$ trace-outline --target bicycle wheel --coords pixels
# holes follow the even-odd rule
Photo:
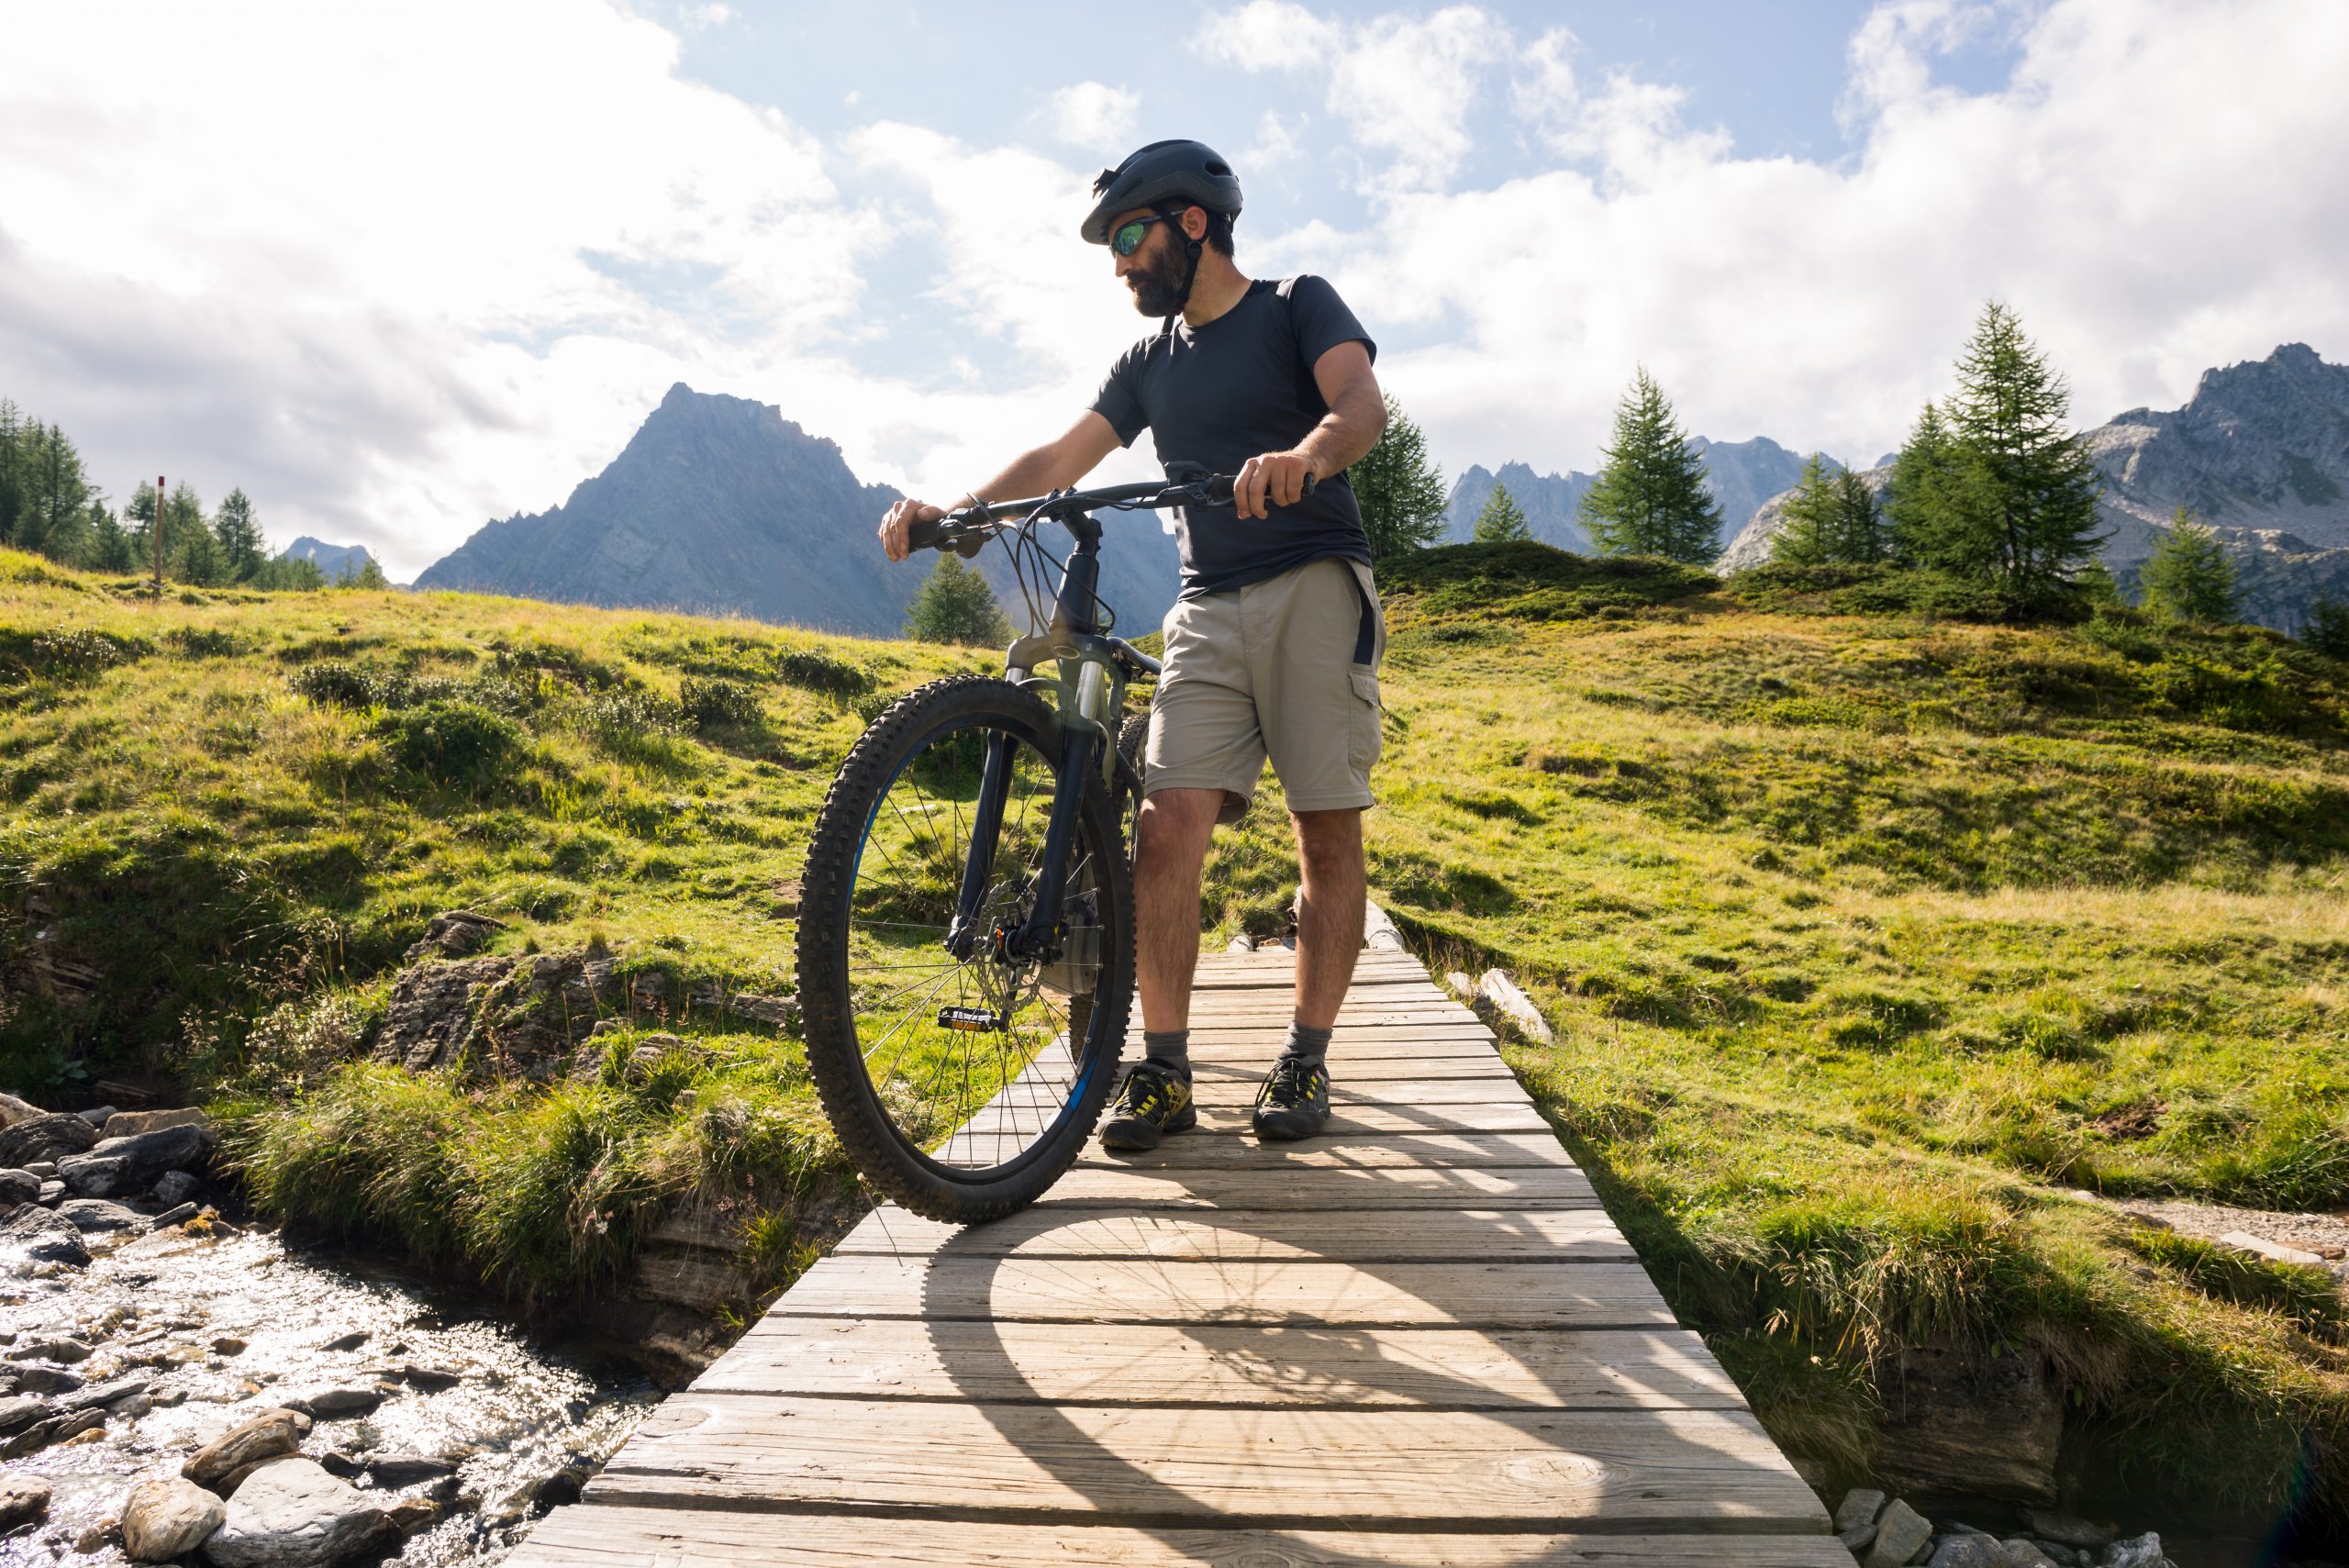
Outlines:
[[[858,740],[836,776],[817,820],[802,888],[797,968],[810,1073],[845,1151],[869,1180],[908,1207],[933,1219],[970,1223],[1007,1215],[1041,1195],[1077,1156],[1105,1105],[1126,1029],[1133,974],[1130,870],[1119,815],[1096,773],[1087,775],[1071,848],[1062,911],[1066,933],[1056,962],[999,959],[991,933],[1018,928],[1030,910],[1052,803],[1059,790],[1060,721],[1041,700],[999,679],[956,677],[930,684],[895,703]],[[995,738],[1005,744],[1008,785],[984,905],[978,950],[965,962],[944,947],[969,854],[985,757]]]

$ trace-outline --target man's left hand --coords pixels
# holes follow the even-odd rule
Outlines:
[[[1236,479],[1233,496],[1239,518],[1267,517],[1272,506],[1294,506],[1301,499],[1308,469],[1306,458],[1295,452],[1264,453],[1248,460]]]

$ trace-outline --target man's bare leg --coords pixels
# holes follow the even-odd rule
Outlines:
[[[1366,897],[1360,809],[1292,813],[1301,862],[1295,1021],[1310,1029],[1331,1029],[1350,984],[1364,937]]]
[[[1138,985],[1146,1030],[1170,1031],[1186,1029],[1191,991],[1199,948],[1201,871],[1211,834],[1224,800],[1223,790],[1186,788],[1156,791],[1146,798],[1139,817],[1134,878],[1136,897]]]

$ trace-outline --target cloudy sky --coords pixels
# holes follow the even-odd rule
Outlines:
[[[1249,195],[1239,260],[1253,274],[1330,276],[1382,343],[1381,376],[1425,427],[1448,474],[1474,462],[1589,467],[1634,364],[1649,365],[1694,431],[1870,459],[1895,444],[1987,296],[2005,298],[2072,379],[2080,422],[2185,400],[2200,371],[2299,340],[2349,360],[2349,5],[2336,0],[1945,0],[1497,4],[1412,8],[1271,0],[1219,5],[416,0],[396,7],[88,1],[10,10],[0,63],[0,395],[67,428],[117,499],[144,473],[188,477],[208,499],[241,484],[280,543],[301,532],[370,546],[405,579],[492,517],[548,507],[609,459],[672,382],[758,398],[841,444],[860,475],[947,496],[1069,419],[1140,325],[1102,252],[1073,238],[1093,172],[1144,139],[1197,135],[1236,161]]]

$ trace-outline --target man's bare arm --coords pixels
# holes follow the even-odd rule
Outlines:
[[[1292,506],[1301,498],[1304,475],[1309,472],[1320,479],[1343,472],[1369,451],[1384,430],[1386,406],[1365,345],[1357,339],[1338,345],[1322,353],[1312,367],[1318,387],[1330,410],[1307,436],[1286,452],[1262,454],[1244,464],[1234,490],[1240,517],[1265,517],[1271,505]]]
[[[956,506],[972,499],[992,502],[1022,498],[1076,484],[1120,444],[1114,428],[1098,413],[1088,409],[1059,439],[1021,454],[996,475],[953,502]],[[877,530],[885,551],[891,561],[902,561],[910,553],[907,539],[913,521],[936,519],[947,509],[909,497],[892,506]]]

